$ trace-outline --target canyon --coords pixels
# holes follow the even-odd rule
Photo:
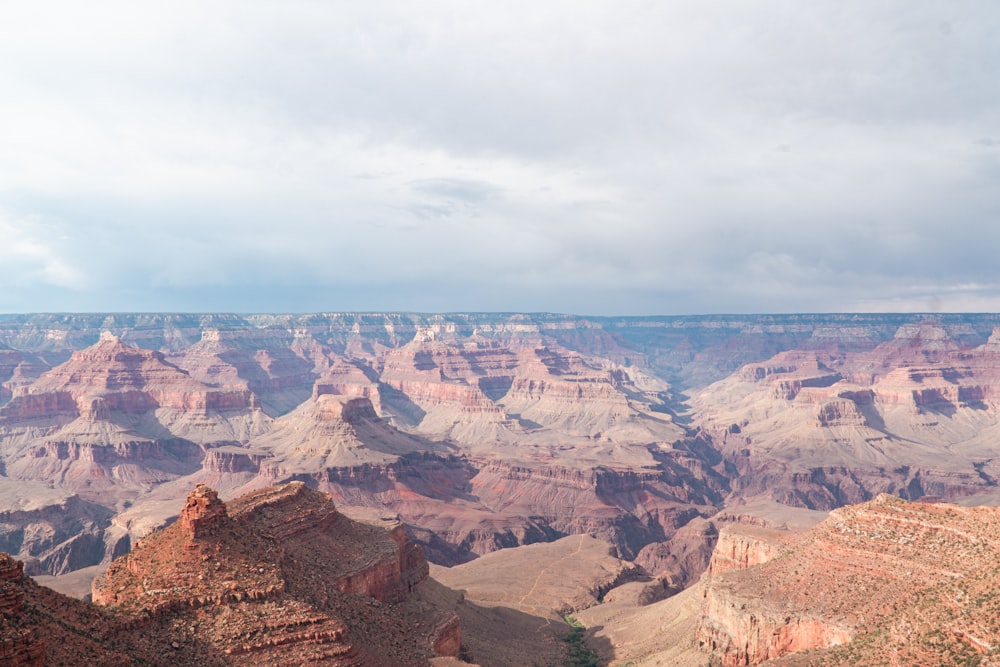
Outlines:
[[[627,628],[657,626],[676,639],[668,664],[755,664],[821,653],[828,664],[848,664],[845,651],[867,655],[857,618],[920,625],[902,612],[924,594],[913,590],[892,604],[852,611],[831,592],[796,602],[794,587],[820,590],[808,573],[783,583],[775,565],[820,558],[822,549],[861,554],[874,546],[836,546],[829,523],[864,532],[851,522],[898,506],[919,514],[949,507],[959,523],[974,507],[1000,505],[1000,461],[994,444],[1000,427],[1000,316],[991,314],[775,315],[598,318],[548,314],[475,314],[338,313],[299,315],[0,315],[0,545],[28,575],[65,590],[97,575],[123,577],[120,563],[139,556],[155,530],[199,530],[178,511],[195,488],[213,488],[227,508],[226,530],[238,532],[244,499],[290,482],[330,500],[342,521],[392,522],[390,533],[415,545],[438,570],[440,582],[421,585],[455,607],[453,587],[484,605],[464,619],[484,637],[490,635],[484,614],[522,614],[521,622],[573,613],[595,630],[587,636],[605,660],[657,660],[667,649]],[[568,544],[581,548],[572,563],[593,575],[570,592],[550,585],[540,601],[508,600],[469,583],[491,571],[530,572],[526,565],[503,566],[499,557]],[[960,624],[936,642],[963,656]],[[232,595],[269,597],[266,570],[257,589],[233,588]],[[146,595],[122,578],[122,601]],[[952,518],[944,509],[938,518],[898,524],[912,527]],[[115,606],[113,598],[95,589],[94,600]],[[977,624],[970,635],[992,647]],[[470,646],[502,644],[469,636]],[[978,560],[960,575],[979,577]],[[281,525],[266,529],[295,542]],[[323,581],[340,581],[338,573],[322,571]],[[607,582],[591,567],[610,568]],[[877,589],[880,573],[863,585]]]

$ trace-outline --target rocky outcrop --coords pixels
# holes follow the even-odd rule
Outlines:
[[[755,665],[793,653],[843,644],[851,640],[851,631],[821,619],[798,613],[790,614],[782,609],[747,611],[745,600],[731,598],[727,591],[709,587],[705,603],[705,618],[698,630],[699,646],[720,657],[720,663],[725,667]]]
[[[996,583],[995,560],[1000,550],[993,534],[1000,521],[997,508],[963,508],[952,505],[911,503],[883,494],[872,501],[839,509],[803,536],[780,539],[781,531],[745,537],[748,527],[740,527],[741,537],[722,532],[705,593],[705,605],[697,636],[702,647],[726,665],[752,665],[809,649],[812,664],[882,664],[890,655],[901,664],[947,664],[950,656],[976,656],[1000,641],[993,614],[1000,606],[988,592]]]
[[[727,572],[740,571],[768,562],[787,549],[791,537],[788,532],[743,524],[727,524],[719,531],[717,541],[707,570],[710,575],[719,575]]]
[[[188,496],[178,521],[182,533],[190,540],[196,540],[217,534],[226,524],[229,519],[225,505],[218,497],[218,493],[204,485],[198,485],[194,491]]]
[[[224,504],[212,489],[200,485],[188,497],[177,523],[142,539],[131,553],[111,565],[93,587],[93,601],[131,619],[126,627],[149,633],[202,619],[199,639],[229,657],[233,664],[279,664],[315,662],[334,665],[424,664],[436,651],[457,656],[462,637],[454,615],[412,600],[428,574],[428,564],[397,522],[388,519],[376,525],[352,521],[338,512],[329,498],[298,483],[261,490]]]
[[[31,628],[25,627],[21,617],[24,611],[24,594],[19,584],[23,578],[23,563],[15,560],[6,553],[0,553],[0,663],[14,667],[42,667],[45,663],[45,645]]]

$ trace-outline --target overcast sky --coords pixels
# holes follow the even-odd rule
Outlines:
[[[1000,2],[984,1],[771,0],[290,2],[46,2],[0,4],[0,311],[544,311],[603,314],[835,311],[1000,311]]]

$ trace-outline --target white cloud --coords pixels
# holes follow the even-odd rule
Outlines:
[[[35,221],[6,218],[0,212],[0,279],[6,286],[16,288],[38,284],[79,291],[87,288],[85,275],[68,260],[65,249],[71,240],[58,225]]]
[[[222,309],[248,285],[260,293],[257,309],[278,309],[299,289],[307,309],[517,309],[617,311],[819,310],[914,302],[908,287],[1000,281],[988,249],[996,247],[1000,158],[995,72],[1000,8],[989,2],[880,1],[824,4],[792,2],[633,2],[616,3],[302,2],[7,3],[0,11],[0,207],[7,212],[5,258],[25,270],[0,271],[6,285],[46,285],[85,291],[93,307],[111,309]],[[47,291],[37,309],[70,309],[83,302]],[[53,220],[73,241],[57,244],[36,222]],[[346,293],[369,301],[344,303]]]

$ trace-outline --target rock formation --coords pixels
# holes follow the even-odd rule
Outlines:
[[[198,485],[194,491],[189,495],[181,511],[179,522],[181,532],[191,541],[217,534],[225,525],[229,519],[225,505],[218,497],[215,491],[204,485]]]
[[[94,582],[93,601],[123,620],[125,629],[155,636],[179,627],[187,629],[171,645],[174,664],[199,664],[222,660],[227,664],[300,664],[311,662],[334,665],[426,664],[436,649],[456,656],[461,645],[460,631],[452,615],[419,602],[418,590],[428,574],[428,564],[397,523],[363,524],[343,517],[326,496],[297,483],[265,489],[224,504],[213,490],[200,485],[188,497],[176,524],[144,538],[131,553],[111,565],[103,577]]]
[[[326,367],[321,351],[318,358],[312,357],[297,345],[300,339],[283,340],[277,345],[269,336],[249,335],[244,331],[204,329],[199,342],[170,357],[171,361],[201,382],[214,387],[247,390],[259,399],[263,408],[271,416],[275,417],[288,412],[308,397],[310,388],[317,376],[319,366]]]
[[[190,493],[179,520],[167,529],[148,535],[129,555],[114,562],[94,585],[94,599],[101,607],[64,597],[23,576],[23,563],[0,553],[0,661],[5,665],[83,664],[120,665],[284,665],[319,664],[336,666],[429,665],[434,655],[456,657],[463,649],[460,623],[450,608],[457,603],[436,583],[425,593],[428,567],[419,549],[410,542],[399,524],[388,519],[369,524],[351,521],[339,513],[328,498],[297,483],[258,491],[225,505],[211,488],[200,486]]]
[[[732,535],[720,539],[706,589],[703,616],[696,635],[702,647],[719,657],[723,665],[759,664],[798,652],[812,650],[800,664],[947,664],[986,655],[1000,642],[1000,630],[996,625],[996,565],[1000,544],[994,538],[1000,511],[994,507],[966,508],[944,504],[911,503],[883,494],[873,501],[833,511],[829,518],[800,538],[777,534]],[[798,664],[792,655],[780,664]]]
[[[712,515],[765,501],[826,510],[888,493],[912,499],[938,497],[971,503],[999,501],[1000,457],[996,457],[1000,376],[1000,315],[819,315],[599,318],[547,315],[346,313],[301,315],[132,315],[0,316],[0,509],[0,542],[24,560],[27,571],[56,574],[108,561],[145,533],[171,519],[194,484],[207,483],[227,497],[296,479],[330,494],[345,512],[398,515],[433,560],[461,563],[502,548],[584,534],[600,538],[678,588],[697,580],[724,521]],[[21,497],[46,498],[46,508],[21,508]]]
[[[25,627],[19,622],[24,611],[24,594],[18,585],[23,576],[23,563],[15,560],[5,553],[0,553],[0,662],[11,667],[41,667],[45,664],[45,645],[31,628]]]
[[[994,444],[1000,429],[1000,355],[988,345],[964,348],[939,326],[904,326],[892,341],[863,352],[785,352],[764,363],[745,366],[738,373],[705,389],[692,402],[698,422],[742,473],[733,490],[742,497],[765,495],[785,503],[824,509],[865,501],[883,492],[914,499],[926,496],[953,498],[994,495],[998,473]]]
[[[134,498],[136,493],[198,469],[205,448],[221,443],[241,442],[267,426],[267,419],[256,405],[255,398],[249,391],[207,387],[164,360],[162,353],[127,346],[114,336],[106,335],[95,345],[74,353],[69,361],[43,374],[35,381],[15,388],[11,400],[0,409],[0,437],[6,474],[15,479],[57,482],[91,500],[107,503],[109,492],[114,499]]]

